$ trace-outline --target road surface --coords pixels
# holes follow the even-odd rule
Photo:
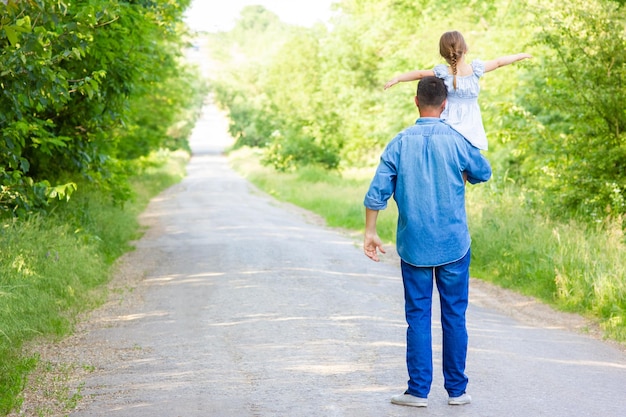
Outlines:
[[[626,355],[622,349],[548,321],[519,319],[515,313],[528,307],[524,303],[508,304],[509,314],[500,306],[509,302],[497,292],[485,292],[478,282],[472,281],[472,302],[468,314],[470,345],[467,367],[473,404],[459,407],[447,406],[441,373],[438,310],[434,309],[435,377],[427,410],[390,404],[390,397],[405,390],[406,382],[402,283],[397,262],[370,262],[352,237],[319,224],[313,217],[264,195],[230,169],[222,151],[229,143],[224,117],[209,104],[191,139],[194,154],[188,166],[188,177],[153,200],[141,220],[150,227],[124,263],[142,278],[136,282],[137,288],[119,290],[126,295],[91,320],[98,321],[82,338],[84,361],[96,368],[84,375],[83,398],[70,416],[144,417],[289,417],[320,416],[373,417],[390,416],[571,417],[575,416],[626,417]]]

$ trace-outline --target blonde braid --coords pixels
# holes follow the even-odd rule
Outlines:
[[[458,61],[467,51],[467,46],[461,33],[457,31],[450,31],[445,33],[441,36],[439,45],[441,56],[446,60],[452,69],[453,79],[453,86],[455,90],[457,89]]]
[[[452,69],[453,77],[453,87],[455,91],[457,88],[457,71],[458,73],[457,66],[457,57],[455,52],[453,51],[450,57],[450,65]]]

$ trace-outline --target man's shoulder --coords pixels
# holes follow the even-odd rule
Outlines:
[[[465,138],[460,133],[453,128],[442,119],[436,118],[419,118],[415,124],[405,129],[401,134],[422,134],[427,133],[431,135],[435,134],[440,135],[448,135],[452,137],[456,137]]]
[[[476,148],[467,139],[465,136],[456,130],[442,119],[438,119],[423,121],[418,120],[415,125],[407,127],[394,138],[393,142],[397,143],[401,143],[411,138],[426,137],[430,138],[429,143],[435,143],[438,147],[442,146],[450,149],[454,148],[458,151],[472,153],[472,148]]]

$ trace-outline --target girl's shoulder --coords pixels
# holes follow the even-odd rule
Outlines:
[[[485,71],[485,65],[483,61],[478,59],[474,59],[469,66],[472,69],[468,68],[465,72],[467,72],[459,76],[469,76],[473,75],[480,78],[484,75]],[[452,76],[451,71],[449,66],[445,64],[437,64],[433,69],[435,76],[439,78],[445,78],[449,76]]]
[[[444,78],[449,75],[449,68],[447,65],[443,64],[439,64],[434,67],[433,71],[436,77],[440,78]]]
[[[485,65],[483,61],[478,59],[474,59],[471,63],[472,70],[474,74],[475,75],[480,78],[484,75],[485,71]]]

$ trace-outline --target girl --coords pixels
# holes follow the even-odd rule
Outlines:
[[[449,65],[441,64],[435,66],[433,70],[416,70],[401,74],[387,82],[383,88],[387,89],[400,82],[416,81],[428,76],[434,76],[443,79],[448,89],[448,102],[441,117],[458,132],[465,136],[468,141],[481,150],[487,150],[487,140],[477,99],[480,90],[479,79],[483,74],[524,59],[531,58],[530,54],[522,53],[501,57],[494,60],[484,62],[479,60],[473,60],[470,65],[465,62],[465,55],[468,49],[462,34],[457,31],[444,32],[440,39],[440,53]]]

